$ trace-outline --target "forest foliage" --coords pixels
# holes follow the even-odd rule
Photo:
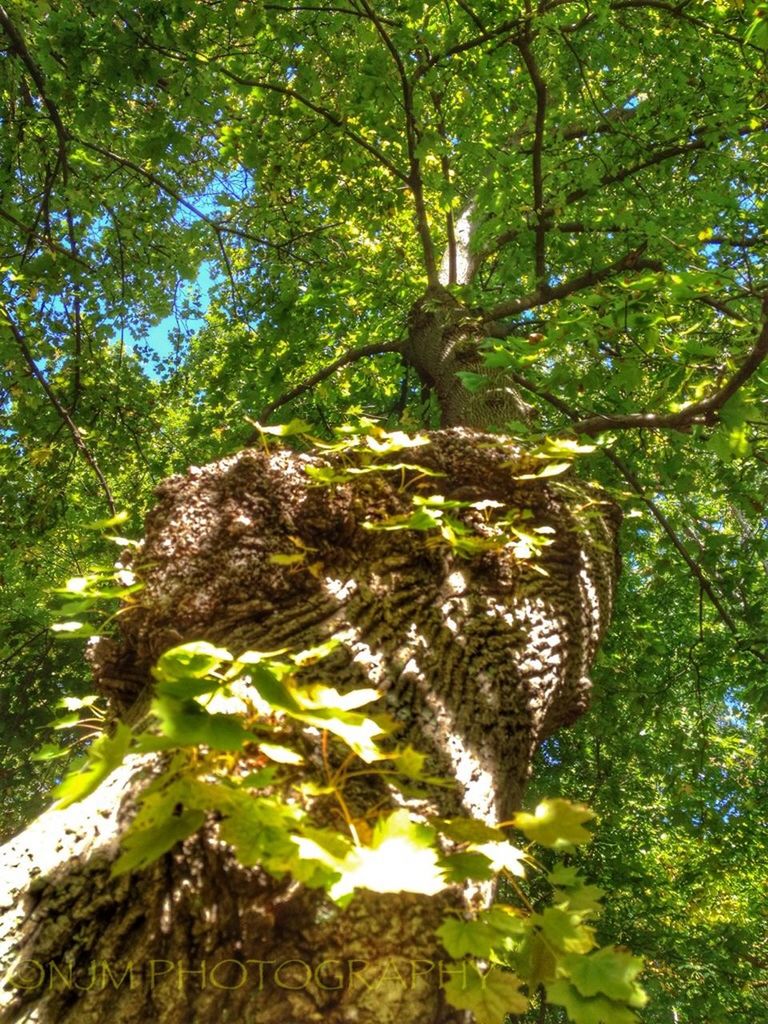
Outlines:
[[[645,955],[648,1024],[753,1022],[764,1012],[768,974],[765,874],[768,779],[766,752],[767,392],[766,156],[768,23],[763,5],[712,0],[543,0],[538,5],[479,2],[293,2],[19,0],[0,6],[0,117],[0,407],[2,758],[0,804],[8,836],[41,809],[62,773],[62,758],[45,759],[61,700],[76,716],[91,690],[76,630],[50,630],[76,596],[67,580],[98,581],[111,601],[110,564],[140,531],[155,485],[167,474],[238,450],[253,436],[253,421],[302,419],[327,443],[338,426],[363,415],[391,431],[414,432],[438,424],[436,400],[400,359],[412,306],[441,275],[469,318],[486,329],[485,366],[505,371],[536,414],[503,427],[532,446],[577,444],[579,474],[605,487],[624,508],[619,606],[594,674],[594,706],[575,727],[548,740],[540,752],[527,803],[557,795],[593,807],[599,822],[578,864],[609,897],[598,937]],[[462,380],[468,389],[484,387],[473,369]],[[67,745],[76,737],[67,718],[59,723]],[[470,253],[460,240],[470,219]],[[462,279],[462,257],[475,268]]]

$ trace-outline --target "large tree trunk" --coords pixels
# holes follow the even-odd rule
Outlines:
[[[101,646],[94,656],[96,678],[119,712],[144,705],[150,667],[161,652],[186,640],[207,639],[232,651],[300,649],[340,634],[344,645],[312,669],[341,689],[373,684],[413,745],[429,753],[432,771],[457,780],[458,788],[437,791],[432,808],[445,816],[464,809],[487,820],[502,820],[518,807],[533,753],[542,739],[586,708],[589,666],[609,616],[616,569],[616,509],[570,479],[568,487],[534,478],[542,465],[500,437],[456,427],[434,433],[412,460],[444,476],[403,482],[398,472],[369,474],[328,488],[311,483],[305,467],[325,464],[321,457],[251,449],[162,483],[140,558],[147,582],[140,601],[121,620],[121,643]],[[433,933],[456,892],[434,897],[361,893],[342,911],[314,891],[239,865],[210,825],[146,871],[110,880],[109,868],[140,788],[157,767],[151,759],[123,768],[87,800],[64,811],[50,810],[4,848],[0,870],[9,892],[1,897],[0,941],[11,970],[2,1021],[204,1023],[245,1020],[257,1024],[327,1021],[331,1024],[449,1024],[464,1017],[444,1003],[440,986],[441,949]],[[510,545],[467,558],[416,530],[389,532],[364,529],[362,523],[408,512],[417,488],[466,501],[493,500],[523,515],[528,526],[552,528],[552,543],[531,560]],[[297,542],[312,550],[313,570],[275,565],[270,556],[296,550]],[[480,509],[458,512],[479,537],[488,534],[488,516]]]

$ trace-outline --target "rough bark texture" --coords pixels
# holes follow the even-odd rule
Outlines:
[[[405,361],[414,367],[424,385],[434,389],[441,412],[441,426],[446,427],[469,424],[480,429],[500,429],[512,422],[528,423],[534,416],[534,409],[525,402],[502,369],[490,369],[486,364],[481,345],[486,338],[483,328],[446,288],[439,285],[432,288],[414,304],[409,317],[409,333],[403,353]],[[482,383],[469,389],[461,374],[474,374],[476,385],[482,377]]]
[[[185,640],[206,639],[238,653],[248,649],[302,648],[341,633],[344,645],[312,671],[339,688],[375,684],[412,743],[429,754],[433,771],[457,780],[458,788],[435,796],[435,809],[449,815],[463,808],[489,820],[501,820],[518,806],[534,751],[542,739],[586,708],[589,667],[609,615],[616,570],[616,510],[583,488],[518,477],[539,471],[542,465],[498,437],[460,428],[435,432],[410,460],[445,475],[439,479],[380,472],[329,488],[311,483],[305,467],[324,464],[319,456],[249,450],[164,482],[150,517],[140,561],[148,568],[140,603],[121,620],[122,642],[101,647],[94,658],[97,682],[123,710],[143,699],[150,666],[161,652]],[[50,811],[4,849],[0,870],[11,886],[0,900],[0,948],[18,964],[5,995],[7,1020],[85,1023],[105,1019],[166,1024],[245,1020],[257,1024],[327,1021],[331,1024],[450,1024],[464,1019],[442,1001],[439,978],[440,949],[433,932],[456,893],[437,898],[360,894],[344,912],[305,889],[240,866],[216,838],[214,825],[145,872],[111,882],[107,869],[150,763],[122,772],[87,801],[64,812]],[[526,525],[553,528],[552,543],[534,560],[519,559],[510,547],[465,559],[421,531],[369,531],[362,524],[410,511],[414,491],[468,501],[495,500],[527,517]],[[314,570],[274,565],[270,556],[295,551],[297,543],[313,549]],[[481,536],[489,534],[488,512],[467,508],[457,514]],[[114,984],[104,965],[118,977],[132,962],[135,984]],[[207,976],[178,974],[179,968],[200,970],[206,960]],[[81,987],[66,983],[71,968]]]

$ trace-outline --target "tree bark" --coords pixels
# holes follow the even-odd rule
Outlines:
[[[488,338],[484,326],[442,284],[431,288],[415,303],[410,312],[408,336],[403,351],[404,360],[415,368],[425,386],[434,389],[440,410],[442,427],[465,425],[484,430],[500,430],[514,422],[529,423],[535,416],[535,410],[527,404],[502,369],[491,369],[486,364],[482,343]]]
[[[382,694],[381,703],[402,725],[402,736],[429,755],[429,770],[457,781],[456,789],[436,790],[430,809],[444,816],[466,811],[489,821],[505,820],[519,805],[533,754],[542,739],[577,717],[587,705],[588,670],[609,617],[616,571],[616,507],[571,478],[566,485],[535,477],[543,465],[504,438],[461,427],[433,432],[426,446],[391,456],[390,461],[412,461],[442,476],[387,470],[325,487],[312,483],[305,469],[339,463],[337,458],[250,449],[162,483],[136,566],[147,582],[139,601],[120,618],[120,642],[104,643],[93,654],[95,678],[118,712],[136,715],[146,700],[151,665],[163,651],[184,641],[206,639],[239,654],[246,650],[302,649],[341,634],[345,641],[332,655],[306,671],[340,689],[374,685]],[[111,880],[109,869],[139,793],[158,766],[149,758],[121,769],[91,797],[65,811],[50,810],[2,850],[0,870],[9,890],[0,897],[0,950],[9,966],[1,1020],[83,1024],[107,1019],[165,1024],[245,1020],[257,1024],[323,1021],[333,1024],[457,1024],[465,1018],[442,1000],[442,952],[433,931],[461,895],[450,889],[438,897],[361,893],[342,911],[315,891],[238,864],[216,833],[215,821],[145,871]],[[413,530],[383,531],[363,527],[412,510],[412,495],[439,492],[450,500],[498,502],[528,528],[547,528],[552,542],[531,559],[511,543],[465,558],[435,535]],[[456,514],[477,539],[490,536],[493,512],[463,506]],[[311,549],[311,567],[277,565],[270,556]]]

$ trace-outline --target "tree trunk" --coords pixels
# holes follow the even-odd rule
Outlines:
[[[96,680],[120,713],[144,704],[151,665],[163,651],[184,641],[205,639],[239,654],[246,650],[304,649],[336,635],[344,636],[342,647],[307,671],[342,690],[371,684],[382,692],[382,705],[402,723],[402,735],[429,755],[431,772],[458,780],[457,788],[436,791],[431,809],[445,816],[466,811],[490,821],[503,820],[519,805],[533,753],[542,739],[586,708],[589,666],[609,616],[616,569],[616,508],[571,479],[566,485],[535,477],[543,465],[501,437],[458,427],[434,432],[425,446],[390,456],[444,474],[435,478],[397,470],[372,473],[327,487],[312,482],[304,470],[339,459],[250,449],[162,483],[137,564],[147,583],[139,601],[122,617],[120,644],[102,643],[93,656]],[[449,1024],[465,1018],[444,1003],[440,986],[442,953],[433,931],[460,895],[450,890],[435,898],[361,893],[342,911],[315,891],[238,864],[216,834],[215,821],[146,871],[109,879],[121,832],[156,762],[149,758],[120,770],[91,797],[65,811],[50,810],[3,849],[0,871],[10,888],[1,898],[0,943],[9,965],[3,1021],[77,1022],[213,1022],[367,1024]],[[512,542],[465,557],[435,532],[370,530],[362,524],[412,512],[412,495],[438,492],[452,500],[500,502],[512,522],[542,529],[550,543],[533,556]],[[477,540],[490,537],[496,512],[464,506],[455,514]],[[311,567],[277,565],[270,556],[311,549]]]
[[[441,427],[468,425],[480,429],[500,429],[512,422],[529,423],[534,416],[534,411],[511,384],[503,369],[490,369],[486,364],[481,346],[488,336],[469,309],[465,307],[441,284],[429,289],[412,307],[409,319],[409,331],[403,354],[406,362],[414,367],[425,385],[434,389],[441,413]]]

